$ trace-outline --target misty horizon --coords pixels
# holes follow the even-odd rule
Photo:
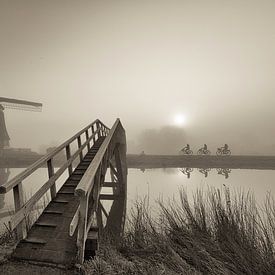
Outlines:
[[[275,115],[274,77],[275,67],[274,49],[275,1],[221,1],[213,0],[204,2],[182,1],[114,1],[58,1],[50,2],[29,0],[25,1],[0,1],[0,32],[1,36],[0,53],[0,96],[43,102],[43,113],[31,113],[5,109],[6,121],[12,147],[27,147],[40,152],[44,147],[58,145],[98,117],[110,127],[118,116],[126,129],[129,153],[139,153],[143,151],[154,154],[176,154],[187,142],[196,149],[206,142],[212,150],[228,142],[233,154],[275,154],[275,127],[273,122]],[[160,135],[167,126],[173,143],[164,141]],[[185,117],[183,125],[176,125],[175,118],[179,114]]]

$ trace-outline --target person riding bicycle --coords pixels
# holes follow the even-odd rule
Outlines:
[[[207,146],[208,145],[204,144],[203,150],[207,150]]]
[[[190,150],[190,145],[188,144],[180,150],[183,152],[185,152]]]
[[[228,150],[228,144],[225,144],[224,146],[224,150]]]

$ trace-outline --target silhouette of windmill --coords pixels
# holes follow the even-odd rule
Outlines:
[[[40,103],[23,100],[0,97],[0,149],[2,149],[5,147],[9,147],[9,143],[10,139],[6,126],[4,114],[4,111],[6,108],[11,109],[16,109],[26,111],[31,111],[40,112],[42,109],[42,104]]]

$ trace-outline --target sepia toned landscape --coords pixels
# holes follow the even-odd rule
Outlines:
[[[275,110],[275,33],[275,2],[271,0],[198,0],[145,0],[138,1],[58,0],[54,1],[32,0],[0,0],[0,274],[71,274],[126,275],[227,274],[275,275],[275,128],[274,124]]]

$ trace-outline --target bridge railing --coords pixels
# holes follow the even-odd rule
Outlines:
[[[70,230],[70,235],[72,236],[78,227],[77,241],[78,255],[78,260],[81,264],[84,259],[85,244],[91,227],[95,219],[94,215],[98,207],[100,196],[100,190],[103,185],[107,168],[108,168],[113,155],[119,144],[124,143],[126,148],[126,142],[123,138],[125,138],[125,132],[119,119],[117,119],[93,160],[76,188],[75,193],[80,199],[80,204],[71,223]],[[126,149],[125,150],[125,158],[126,156]]]
[[[26,228],[25,219],[30,213],[37,202],[50,190],[51,199],[55,198],[56,194],[56,181],[67,169],[70,176],[73,171],[73,162],[78,156],[81,162],[83,158],[83,152],[86,146],[88,151],[100,136],[106,136],[110,130],[100,120],[96,120],[90,124],[51,152],[45,155],[16,176],[6,183],[0,186],[0,193],[6,193],[13,189],[15,212],[9,223],[10,230],[16,230],[18,239],[20,240],[26,236]],[[46,166],[48,170],[48,180],[43,185],[28,201],[24,202],[23,186],[25,178],[27,178],[40,168]],[[53,160],[60,152],[64,152],[66,155],[65,161],[55,173],[54,169]],[[73,153],[71,153],[71,147],[72,143],[77,141],[78,149]],[[84,135],[84,142],[81,141]]]

